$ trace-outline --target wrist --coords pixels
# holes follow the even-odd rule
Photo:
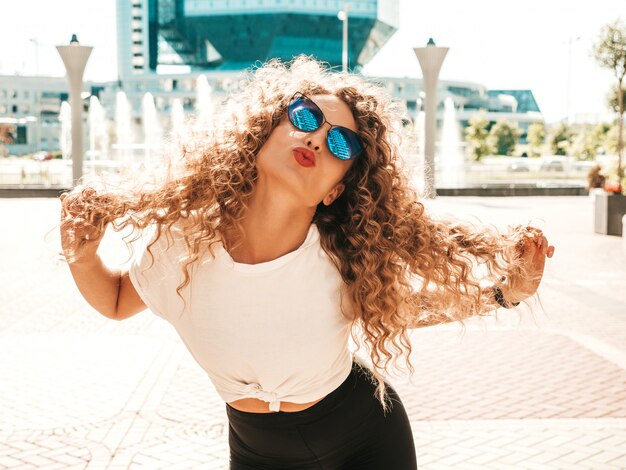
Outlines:
[[[493,292],[494,298],[497,304],[504,308],[510,309],[519,306],[520,301],[515,294],[508,283],[506,277],[502,276],[499,283],[498,283],[493,286]]]
[[[69,265],[87,265],[93,263],[97,258],[97,252],[99,247],[99,243],[95,242],[88,242],[80,248],[74,249],[64,249],[63,253]]]

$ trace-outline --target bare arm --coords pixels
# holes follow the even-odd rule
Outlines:
[[[463,311],[458,309],[451,312],[440,304],[437,294],[430,292],[415,293],[412,299],[413,308],[410,310],[418,314],[412,314],[409,324],[409,328],[421,328],[459,321],[478,316],[485,316],[495,312],[496,309],[502,307],[496,300],[492,285],[481,289],[481,296],[484,302],[482,312],[472,308],[468,308]],[[470,302],[469,298],[466,302]]]
[[[78,240],[88,240],[74,257],[68,260],[70,271],[79,290],[87,302],[102,315],[108,318],[120,320],[127,318],[147,308],[137,293],[130,280],[128,273],[108,268],[97,253],[98,247],[103,235],[90,241],[88,230],[81,230],[80,226],[72,223],[74,217],[81,216],[77,211],[68,209],[68,205],[64,200],[66,195],[62,195],[61,200],[63,205],[61,229],[61,239],[64,253],[67,253],[71,246],[76,246]],[[69,235],[69,230],[73,230],[74,238]]]
[[[488,286],[481,288],[481,305],[472,305],[472,299],[468,298],[464,304],[450,311],[437,293],[425,290],[414,294],[409,303],[410,311],[418,313],[411,315],[410,328],[418,328],[459,321],[475,316],[486,316],[500,307],[511,308],[534,294],[539,286],[543,275],[546,257],[551,259],[556,248],[550,245],[540,229],[529,228],[517,247],[521,261],[520,274],[516,274],[505,280],[494,281]],[[493,288],[498,288],[498,292]]]
[[[96,253],[93,256],[74,263],[69,264],[70,270],[76,284],[83,297],[91,306],[105,317],[117,320],[122,320],[130,317],[148,308],[139,296],[130,280],[128,271],[110,270]]]

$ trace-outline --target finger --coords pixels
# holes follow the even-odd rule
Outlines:
[[[535,227],[529,226],[528,225],[525,229],[526,232],[532,236],[539,236],[543,235],[543,231],[540,229]]]
[[[555,247],[554,246],[550,246],[547,251],[547,255],[550,259],[554,255],[555,249]]]

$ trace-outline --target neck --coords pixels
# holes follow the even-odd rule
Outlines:
[[[270,261],[293,251],[300,247],[306,238],[315,212],[315,207],[309,208],[297,204],[289,194],[284,194],[274,188],[270,191],[265,184],[258,184],[248,203],[248,207],[241,223],[245,237],[228,250],[234,261],[249,264],[255,264]]]

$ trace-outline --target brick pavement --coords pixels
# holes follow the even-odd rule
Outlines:
[[[557,248],[556,257],[549,262],[540,292],[543,309],[501,312],[498,319],[469,320],[463,328],[454,324],[412,332],[414,376],[398,375],[392,379],[410,414],[421,469],[613,469],[626,469],[626,257],[620,239],[592,234],[591,200],[582,196],[557,198],[441,198],[428,204],[432,210],[467,217],[474,215],[487,222],[500,225],[538,219]],[[168,324],[146,312],[120,323],[101,318],[81,298],[66,267],[56,261],[58,201],[50,199],[0,199],[0,217],[10,229],[0,231],[0,380],[0,469],[57,468],[105,469],[138,468],[228,468],[224,408],[206,376],[193,361]],[[123,262],[116,237],[107,235],[102,249],[110,262]]]

